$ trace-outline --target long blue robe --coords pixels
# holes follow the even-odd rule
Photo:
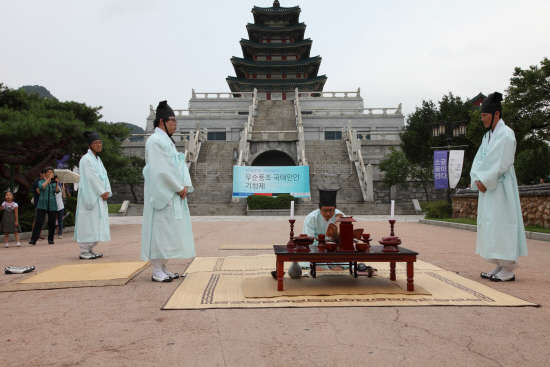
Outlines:
[[[340,215],[344,216],[344,213],[336,209],[334,214],[328,222],[328,224],[325,220],[320,211],[320,209],[317,209],[306,216],[304,220],[304,224],[302,233],[306,234],[309,236],[317,238],[319,234],[325,234],[329,224],[331,223],[335,224],[336,215],[340,214]],[[303,268],[309,268],[310,263],[304,262],[300,262],[300,266]],[[316,246],[319,242],[315,240],[312,246]],[[323,268],[327,268],[326,266],[322,266]]]
[[[195,250],[189,210],[186,197],[183,201],[178,193],[187,186],[189,194],[194,190],[186,163],[184,154],[177,151],[174,145],[165,132],[157,128],[152,136],[147,139],[145,154],[146,165],[143,170],[144,180],[144,207],[141,244],[141,260],[146,261],[152,259],[190,258],[195,256]]]
[[[110,198],[112,195],[111,188],[107,173],[100,158],[95,156],[89,149],[88,153],[82,157],[79,163],[79,170],[80,176],[76,214],[75,228],[73,240],[82,243],[101,241],[110,241],[110,234],[108,208],[107,202],[102,199],[101,195],[108,191]]]
[[[306,216],[304,220],[303,232],[309,236],[315,237],[317,238],[319,234],[325,234],[329,224],[331,223],[335,224],[336,215],[340,215],[345,216],[342,212],[337,209],[336,208],[335,213],[327,223],[321,213],[319,208]],[[315,241],[313,245],[317,245],[317,241]]]
[[[487,189],[486,193],[479,192],[477,215],[477,238],[476,253],[486,259],[496,259],[514,261],[518,261],[519,256],[527,256],[527,245],[516,177],[513,165],[516,147],[515,133],[500,120],[491,138],[489,131],[484,137],[482,143],[475,157],[470,174],[472,180],[471,185],[471,190],[478,190],[475,180],[480,181]]]

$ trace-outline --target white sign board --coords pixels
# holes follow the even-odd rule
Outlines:
[[[461,177],[462,167],[463,169],[464,150],[451,150],[449,153],[448,163],[448,167],[449,187],[451,188],[455,188]]]

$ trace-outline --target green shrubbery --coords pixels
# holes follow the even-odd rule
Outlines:
[[[452,204],[444,200],[439,201],[427,202],[420,202],[421,208],[426,214],[426,219],[433,219],[452,218]]]
[[[258,210],[281,209],[290,209],[290,202],[296,200],[293,196],[289,194],[283,194],[276,197],[267,196],[261,195],[251,195],[247,197],[247,201],[248,209],[253,210]]]

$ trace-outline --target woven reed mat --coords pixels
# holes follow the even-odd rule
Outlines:
[[[17,282],[0,287],[0,292],[7,292],[18,291],[86,287],[109,286],[117,286],[124,285],[148,266],[149,262],[131,260],[127,261],[98,259],[88,262],[73,262],[62,264],[31,276]]]
[[[242,287],[242,293],[245,298],[266,298],[286,296],[323,296],[346,295],[398,294],[419,294],[431,296],[431,293],[427,291],[418,285],[415,285],[415,291],[409,292],[406,289],[406,281],[396,282],[392,281],[387,278],[378,276],[370,278],[366,277],[362,277],[354,278],[349,275],[324,275],[315,279],[311,278],[289,279],[284,279],[284,290],[280,292],[277,289],[277,281],[271,277],[247,278],[243,280]]]
[[[431,295],[415,294],[365,294],[320,296],[285,296],[258,298],[244,298],[242,284],[248,278],[264,278],[269,279],[274,290],[278,284],[270,276],[270,272],[275,269],[275,255],[260,255],[259,256],[197,257],[187,269],[187,275],[164,306],[163,310],[190,309],[236,308],[307,307],[374,306],[435,306],[439,305],[454,306],[539,306],[495,290],[483,284],[462,277],[450,271],[446,271],[426,262],[418,261],[414,264],[414,275],[415,289],[431,293]],[[323,282],[326,276],[347,276],[352,281],[362,281],[362,278],[354,279],[345,271],[339,273],[327,270],[319,273],[317,279],[303,278],[297,281]],[[406,265],[398,262],[396,268],[397,278],[396,285],[405,289],[406,277]],[[374,278],[389,278],[389,263],[371,263],[378,271],[379,276]],[[284,280],[285,287],[290,284],[290,278],[286,274]],[[290,263],[284,263],[287,270]]]
[[[218,250],[273,250],[273,245],[265,245],[259,244],[253,245],[247,244],[245,245],[222,245],[218,247]]]

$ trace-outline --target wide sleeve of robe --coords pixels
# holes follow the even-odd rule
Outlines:
[[[488,190],[484,193],[479,192],[477,214],[476,253],[486,259],[495,259],[517,261],[520,256],[527,256],[527,247],[517,182],[513,165],[516,145],[513,131],[508,126],[502,126],[493,136],[490,145],[486,135],[472,165],[471,177],[483,183]],[[472,188],[476,184],[472,182]]]
[[[146,160],[147,164],[143,171],[149,193],[149,200],[155,209],[162,209],[172,200],[174,193],[179,192],[184,189],[183,180],[183,173],[178,163],[177,151],[171,147],[168,143],[163,141],[163,137],[154,135],[147,141]]]
[[[494,145],[484,149],[486,153],[480,153],[483,149],[482,147],[476,155],[472,169],[472,178],[474,177],[482,183],[488,190],[492,190],[496,189],[497,183],[504,179],[500,177],[510,170],[514,162],[516,143],[513,135],[507,134],[499,134],[498,138],[493,136],[495,140]]]
[[[102,241],[110,241],[110,232],[107,202],[102,199],[101,195],[108,191],[111,196],[111,189],[106,171],[100,159],[95,157],[90,151],[80,159],[79,168],[81,177],[79,185],[74,237],[79,243]]]
[[[106,192],[110,192],[110,186],[105,169],[102,163],[98,158],[96,162],[92,162],[95,157],[90,158],[89,153],[80,160],[79,170],[81,177],[84,177],[86,181],[81,189],[79,193],[79,199],[83,199],[85,207],[89,210],[98,203],[98,199]]]
[[[186,197],[183,201],[177,193],[187,187],[189,192],[193,191],[191,179],[185,161],[185,155],[178,152],[173,144],[159,132],[155,132],[148,140],[146,144],[146,165],[143,171],[144,179],[144,210],[142,226],[141,247],[141,259],[145,261],[152,259],[190,258],[195,256],[194,241],[189,210]]]

